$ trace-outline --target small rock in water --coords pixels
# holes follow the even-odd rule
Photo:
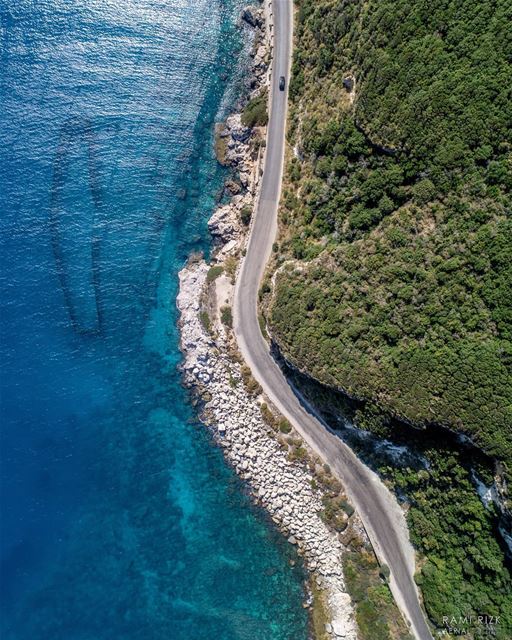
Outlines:
[[[253,14],[253,13],[250,8],[245,8],[247,9],[244,9],[241,15],[242,20],[244,21],[252,27],[254,28],[258,26],[261,26],[261,19]]]

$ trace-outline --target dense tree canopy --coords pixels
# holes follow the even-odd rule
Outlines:
[[[383,471],[399,489],[408,495],[411,505],[407,516],[413,544],[427,557],[422,563],[422,570],[417,578],[429,616],[437,626],[442,626],[443,617],[475,616],[482,615],[500,616],[501,623],[496,630],[496,639],[509,639],[512,634],[512,577],[504,564],[504,554],[493,532],[494,520],[494,507],[485,508],[474,490],[470,473],[463,462],[464,454],[439,445],[431,446],[427,443],[422,452],[430,462],[429,468],[420,470],[387,467]]]
[[[436,422],[464,432],[487,451],[512,467],[512,95],[511,3],[504,0],[490,3],[485,0],[377,0],[349,2],[344,0],[300,0],[291,93],[292,101],[290,136],[302,154],[289,162],[282,209],[281,255],[296,259],[278,278],[269,316],[272,333],[290,360],[319,380],[357,396],[370,398],[394,415],[416,423]],[[348,77],[355,86],[351,94],[343,85]]]

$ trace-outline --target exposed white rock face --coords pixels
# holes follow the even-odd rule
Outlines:
[[[225,159],[238,173],[242,193],[233,196],[229,203],[217,208],[207,225],[217,247],[221,246],[231,241],[235,241],[229,248],[223,247],[224,254],[229,253],[239,242],[244,231],[241,219],[241,212],[243,208],[248,207],[252,210],[257,186],[259,179],[259,170],[260,158],[253,159],[251,144],[252,130],[241,125],[240,114],[235,114],[228,117],[222,135],[224,137],[228,137],[227,148]]]
[[[236,214],[236,210],[232,205],[227,205],[217,209],[208,222],[208,227],[210,232],[214,237],[224,241],[234,238],[240,231],[240,226]]]
[[[231,139],[228,143],[228,148],[235,148],[237,142],[246,142],[250,137],[251,133],[251,129],[242,125],[241,118],[241,114],[236,113],[229,116],[226,121],[226,130],[231,138]]]

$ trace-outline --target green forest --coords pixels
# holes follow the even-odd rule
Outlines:
[[[456,451],[451,447],[427,440],[420,449],[429,461],[428,469],[385,467],[380,470],[393,484],[398,491],[407,495],[410,505],[407,517],[412,542],[420,554],[421,571],[416,578],[421,589],[427,613],[436,626],[442,627],[443,617],[471,615],[500,616],[500,624],[495,633],[497,640],[512,638],[512,576],[504,563],[504,553],[498,542],[494,529],[497,520],[493,504],[485,508],[474,489],[470,473],[464,463],[465,452]],[[472,631],[485,631],[474,625]]]
[[[263,307],[269,331],[287,360],[302,372],[352,398],[368,401],[376,412],[414,426],[440,425],[464,434],[497,462],[497,468],[510,483],[512,472],[512,6],[508,0],[297,0],[286,169],[280,212],[280,236],[274,252],[275,286],[262,289]],[[424,559],[418,578],[428,615],[435,624],[448,604],[451,614],[499,611],[512,623],[510,572],[504,567],[504,553],[496,541],[495,518],[478,500],[468,470],[442,449],[430,448],[431,473],[384,470],[389,481],[410,499],[409,523],[413,540]],[[512,631],[508,626],[499,631],[505,639]]]
[[[281,234],[277,262],[288,260],[288,267],[281,270],[267,315],[272,334],[289,360],[320,381],[356,397],[369,398],[391,414],[419,425],[435,422],[467,434],[477,444],[512,470],[512,147],[512,37],[512,4],[508,0],[390,1],[299,0],[298,5],[296,43],[291,84],[291,120],[288,141],[301,152],[289,159],[281,209]],[[346,90],[347,78],[354,84],[353,91]]]

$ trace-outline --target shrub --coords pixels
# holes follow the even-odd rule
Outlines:
[[[250,223],[252,215],[252,207],[249,205],[245,205],[240,211],[240,218],[243,225],[248,226]]]
[[[306,459],[307,455],[307,450],[302,446],[300,446],[294,445],[291,451],[289,456],[290,460],[295,461],[302,461]]]
[[[268,122],[267,97],[267,93],[265,90],[261,95],[256,97],[249,101],[242,113],[241,120],[244,126],[252,128],[256,126],[266,126]]]
[[[282,433],[287,434],[291,432],[292,431],[292,427],[289,421],[285,418],[281,418],[279,422],[279,431]]]
[[[253,377],[250,369],[247,365],[243,365],[241,369],[241,373],[244,384],[250,396],[254,396],[259,395],[262,391],[261,387],[257,381]]]
[[[415,201],[419,204],[425,204],[429,202],[436,196],[437,190],[435,186],[430,179],[423,179],[414,185],[413,190],[413,194]]]
[[[223,306],[221,309],[221,320],[224,325],[232,329],[233,323],[232,310],[230,306]]]
[[[344,500],[343,499],[340,503],[341,508],[342,508],[347,515],[347,516],[351,517],[354,513],[354,509],[349,503]]]

